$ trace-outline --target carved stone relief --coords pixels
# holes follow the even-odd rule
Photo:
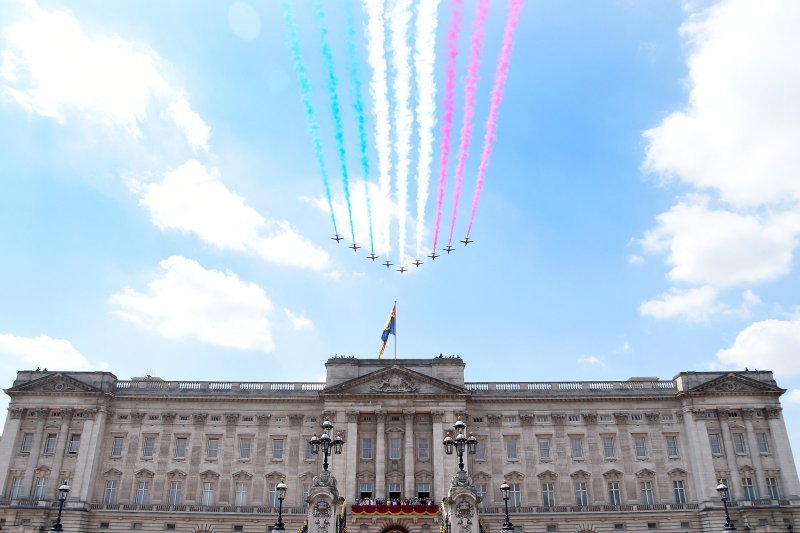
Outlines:
[[[392,373],[387,376],[379,383],[373,384],[369,386],[369,390],[374,392],[389,393],[405,393],[416,392],[420,389],[408,377],[398,373]]]

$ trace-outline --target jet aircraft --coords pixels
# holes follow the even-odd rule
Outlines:
[[[406,271],[408,270],[404,268],[406,267],[401,266],[397,271],[401,273],[402,274]]]
[[[452,245],[448,245],[448,246],[444,248],[444,252],[445,251],[449,254],[456,249],[451,246]]]
[[[441,256],[439,255],[441,254],[436,254],[434,250],[428,257],[435,261],[436,258]]]
[[[379,257],[373,252],[368,256],[367,257],[371,260],[373,261]]]
[[[341,236],[337,233],[331,239],[336,241],[338,243],[345,238]]]
[[[473,240],[469,239],[468,235],[464,240],[460,241],[461,242],[466,246],[470,243],[474,242]]]
[[[412,262],[412,264],[413,264],[417,267],[424,263],[418,259]]]
[[[354,249],[353,250],[354,252],[358,251],[356,250],[362,247],[358,246],[355,242],[348,248]]]
[[[383,263],[382,263],[387,269],[394,264],[388,260]]]

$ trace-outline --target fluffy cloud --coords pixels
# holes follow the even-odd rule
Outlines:
[[[790,392],[787,399],[789,403],[800,404],[800,389],[794,389],[790,391]]]
[[[284,311],[287,317],[291,323],[294,330],[298,331],[309,330],[313,330],[314,326],[313,322],[303,314],[295,314],[289,309],[285,307]]]
[[[586,356],[580,356],[577,362],[582,365],[595,365],[605,367],[606,363],[600,358],[596,356],[592,355]]]
[[[800,376],[800,360],[797,356],[800,351],[800,317],[796,317],[790,320],[766,320],[753,323],[739,333],[731,346],[717,352],[717,358],[723,365],[736,367],[767,368],[772,370],[781,377]]]
[[[720,310],[720,305],[717,301],[717,290],[709,286],[697,287],[699,288],[685,289],[672,288],[653,299],[642,303],[639,308],[640,315],[661,319],[681,317],[691,321],[705,321]]]
[[[121,292],[110,297],[109,302],[115,308],[114,313],[123,319],[172,340],[194,339],[215,345],[229,348],[259,350],[269,352],[275,349],[268,317],[273,311],[273,306],[262,288],[256,284],[243,282],[235,274],[206,269],[195,261],[179,256],[174,256],[160,262],[161,272],[147,284],[147,291],[141,292],[125,287]]]
[[[303,237],[286,221],[268,221],[246,203],[245,199],[227,188],[221,180],[217,169],[208,169],[196,160],[191,160],[165,174],[162,182],[144,184],[134,181],[130,183],[131,189],[141,195],[140,204],[148,209],[154,224],[161,230],[175,229],[196,234],[201,239],[219,249],[252,253],[267,261],[283,265],[321,270],[329,266],[328,254]]]
[[[75,348],[70,341],[63,339],[55,339],[43,334],[36,337],[22,337],[9,334],[0,334],[0,353],[8,366],[14,366],[19,368],[21,362],[31,368],[35,367],[48,368],[52,370],[62,369],[79,370],[94,370],[107,368],[106,363],[94,364],[90,363],[88,359]]]

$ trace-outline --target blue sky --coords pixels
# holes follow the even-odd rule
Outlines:
[[[794,147],[800,135],[800,74],[796,63],[800,6],[794,2],[525,1],[515,41],[494,147],[471,236],[476,243],[415,269],[414,230],[410,221],[405,275],[369,261],[356,125],[346,71],[345,14],[339,2],[323,1],[339,88],[359,252],[345,248],[350,242],[317,23],[310,2],[292,6],[313,96],[342,242],[331,242],[332,228],[278,2],[13,2],[0,13],[0,152],[3,192],[0,196],[0,378],[7,387],[19,369],[108,369],[122,379],[150,373],[168,379],[294,381],[321,380],[326,359],[335,354],[375,357],[387,313],[398,300],[398,357],[463,356],[470,381],[623,379],[645,375],[668,379],[681,370],[771,368],[785,389],[784,412],[796,453],[800,447],[800,321],[795,254],[800,234],[800,157]],[[494,71],[503,35],[507,4],[495,0],[490,7],[477,93],[475,122],[455,236],[461,240],[468,219]],[[373,211],[392,216],[389,258],[399,263],[396,197],[380,197],[363,6],[355,2],[357,65],[364,88]],[[466,0],[457,71],[454,138],[442,231],[447,234],[474,2]],[[442,104],[449,1],[439,4],[435,72],[437,108]],[[436,190],[432,184],[425,217],[423,253],[430,253]],[[412,220],[417,145],[412,142],[409,201]],[[439,133],[436,129],[431,174],[438,177]],[[411,86],[412,108],[420,94]]]

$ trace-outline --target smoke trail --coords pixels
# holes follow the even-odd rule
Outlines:
[[[495,136],[497,123],[498,111],[503,95],[509,67],[514,33],[519,21],[523,0],[509,0],[509,11],[504,32],[503,42],[496,70],[491,96],[489,115],[486,122],[484,143],[478,172],[470,217],[466,236],[470,234],[483,184]]]
[[[391,31],[391,45],[395,76],[393,82],[393,86],[395,101],[395,121],[397,133],[395,139],[395,151],[397,159],[396,172],[396,190],[398,210],[399,237],[398,241],[399,264],[403,265],[405,257],[405,243],[406,239],[408,171],[410,163],[410,144],[413,118],[409,103],[411,88],[410,83],[411,75],[409,63],[410,48],[407,42],[407,37],[411,16],[411,0],[392,0],[389,16],[389,23]]]
[[[458,54],[458,37],[460,32],[462,0],[451,0],[450,4],[451,16],[448,32],[447,45],[448,60],[445,69],[445,93],[443,106],[444,110],[441,142],[439,178],[433,247],[434,253],[437,246],[442,210],[451,140],[451,135],[455,101],[455,67]]]
[[[363,177],[371,253],[374,253],[374,241],[371,204],[368,179],[369,171],[369,162],[367,154],[367,138],[365,124],[365,116],[361,94],[361,83],[357,68],[356,51],[356,38],[351,1],[345,1],[347,49],[348,59],[348,71],[353,94],[353,105],[357,118],[360,155]]]
[[[389,193],[391,170],[391,159],[389,107],[387,92],[387,68],[385,54],[384,7],[382,0],[363,0],[363,6],[368,15],[368,20],[366,28],[367,42],[367,54],[368,62],[372,70],[370,85],[373,113],[375,117],[375,144],[378,160],[380,200],[382,207],[380,214],[383,240],[382,245],[388,258],[391,248],[389,237]]]
[[[335,74],[332,52],[328,42],[328,32],[325,22],[325,16],[322,5],[321,0],[314,0],[315,15],[319,28],[322,47],[322,53],[327,74],[327,88],[330,100],[330,106],[334,124],[336,144],[342,178],[344,193],[348,214],[352,239],[355,243],[354,228],[350,195],[343,131],[340,108],[337,93],[337,87],[338,83]]]
[[[449,238],[451,243],[453,235],[465,164],[470,143],[472,130],[472,121],[474,113],[475,95],[478,79],[478,72],[480,64],[480,55],[482,50],[484,38],[484,27],[488,13],[489,0],[479,0],[472,30],[471,41],[471,49],[465,91],[464,113],[461,134],[461,141],[456,172],[453,208]]]
[[[415,65],[418,99],[416,108],[419,140],[418,156],[417,183],[416,258],[420,257],[421,247],[424,229],[425,212],[428,196],[433,146],[433,131],[436,119],[436,109],[435,105],[436,85],[434,76],[435,56],[435,38],[437,26],[439,0],[421,0],[418,6],[415,33]]]
[[[292,15],[291,7],[287,0],[281,3],[283,13],[283,21],[288,33],[290,47],[293,57],[294,69],[298,79],[302,99],[310,131],[315,157],[318,162],[334,230],[337,235],[338,233],[327,172],[324,161],[320,133],[320,129],[313,106],[309,78],[303,60],[296,28]]]

